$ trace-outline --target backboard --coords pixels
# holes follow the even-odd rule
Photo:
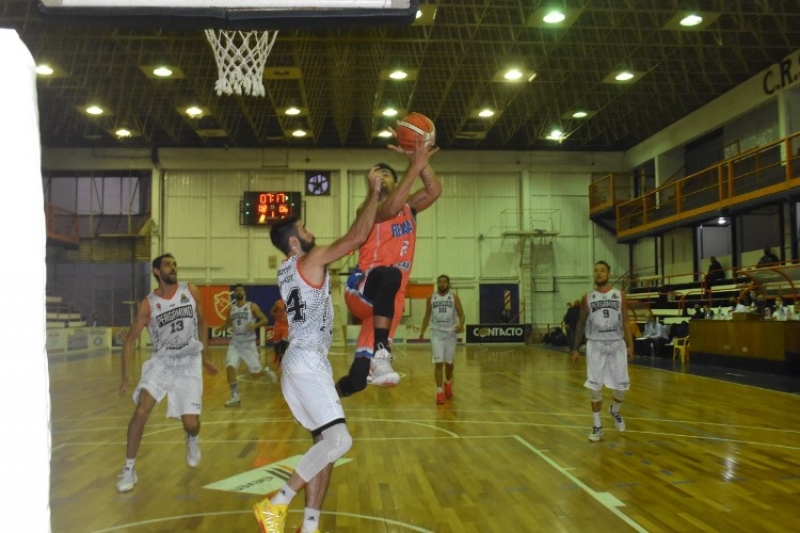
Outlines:
[[[118,27],[148,27],[194,29],[212,28],[233,30],[294,29],[329,29],[358,26],[409,25],[415,21],[419,0],[39,0],[38,9],[45,16],[60,17],[67,21],[89,25],[110,25]]]

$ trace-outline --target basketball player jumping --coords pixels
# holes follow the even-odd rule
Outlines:
[[[305,487],[306,504],[302,532],[318,532],[321,509],[333,464],[349,450],[352,444],[341,402],[336,392],[331,365],[328,355],[332,340],[334,320],[330,289],[330,276],[326,266],[351,252],[366,240],[373,225],[381,187],[381,176],[372,172],[369,181],[368,195],[348,233],[329,245],[315,245],[314,236],[294,217],[273,224],[270,234],[272,243],[288,256],[278,267],[278,285],[287,310],[289,325],[289,345],[283,360],[281,382],[283,395],[295,419],[311,433],[315,443],[302,457],[284,486],[271,498],[254,505],[254,514],[263,532],[283,533],[289,504],[297,493]]]
[[[587,338],[586,360],[587,364],[587,379],[583,386],[591,390],[591,404],[593,415],[593,427],[588,439],[593,442],[601,441],[604,433],[600,417],[602,405],[602,391],[604,386],[613,390],[610,414],[618,431],[625,431],[625,423],[620,414],[620,406],[630,386],[628,371],[628,360],[633,359],[633,343],[627,319],[627,303],[624,291],[613,288],[608,284],[611,270],[607,262],[599,260],[594,267],[594,281],[596,289],[583,296],[580,314],[572,347],[572,362],[577,365],[579,358],[579,351],[584,331]]]
[[[337,381],[337,389],[342,396],[349,396],[364,389],[368,382],[377,386],[396,386],[400,378],[391,365],[391,340],[402,316],[405,300],[405,291],[413,264],[416,240],[416,214],[431,206],[441,194],[442,186],[429,162],[430,158],[439,148],[426,146],[420,135],[414,151],[408,152],[397,146],[387,145],[390,149],[409,158],[410,163],[402,179],[398,182],[396,171],[383,162],[369,169],[368,178],[378,173],[382,179],[380,199],[374,226],[368,240],[360,247],[357,267],[347,280],[345,298],[348,308],[362,323],[357,342],[355,358],[348,374]],[[417,176],[423,181],[423,187],[412,194],[411,189]]]

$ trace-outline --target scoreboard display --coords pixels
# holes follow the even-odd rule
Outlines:
[[[294,216],[301,220],[301,192],[276,192],[254,191],[245,191],[240,207],[240,225],[251,226],[268,226],[273,222]]]

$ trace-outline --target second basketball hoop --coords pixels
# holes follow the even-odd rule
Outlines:
[[[266,96],[263,80],[263,75],[267,58],[274,44],[279,31],[231,31],[206,29],[205,34],[214,52],[218,70],[218,79],[214,87],[218,95],[235,93],[239,95]]]

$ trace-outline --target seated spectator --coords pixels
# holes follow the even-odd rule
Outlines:
[[[733,313],[746,313],[751,311],[752,303],[752,299],[749,294],[745,294],[742,299],[738,301],[734,309]]]
[[[766,299],[765,293],[759,293],[756,297],[752,304],[751,311],[756,314],[763,318],[767,317],[771,311],[770,306]]]
[[[776,255],[772,253],[770,248],[764,248],[764,254],[759,260],[757,264],[758,267],[770,266],[776,264],[780,262],[780,259]]]
[[[800,321],[800,299],[796,299],[792,307],[787,309],[787,320]]]
[[[641,335],[637,336],[634,340],[634,353],[640,355],[653,355],[652,344],[651,340],[659,335],[659,331],[658,324],[652,315],[648,317],[648,318],[643,331]]]
[[[781,296],[777,296],[774,301],[774,304],[772,312],[772,320],[781,321],[786,321],[788,318],[788,308],[784,304],[783,300]]]
[[[654,354],[659,357],[665,357],[669,355],[667,352],[666,346],[671,342],[672,335],[671,334],[672,327],[664,323],[662,318],[658,325],[658,336],[653,339]]]
[[[693,315],[692,313],[691,319],[703,319],[705,318],[705,314],[703,310],[700,306],[699,304],[695,304],[693,308]]]

